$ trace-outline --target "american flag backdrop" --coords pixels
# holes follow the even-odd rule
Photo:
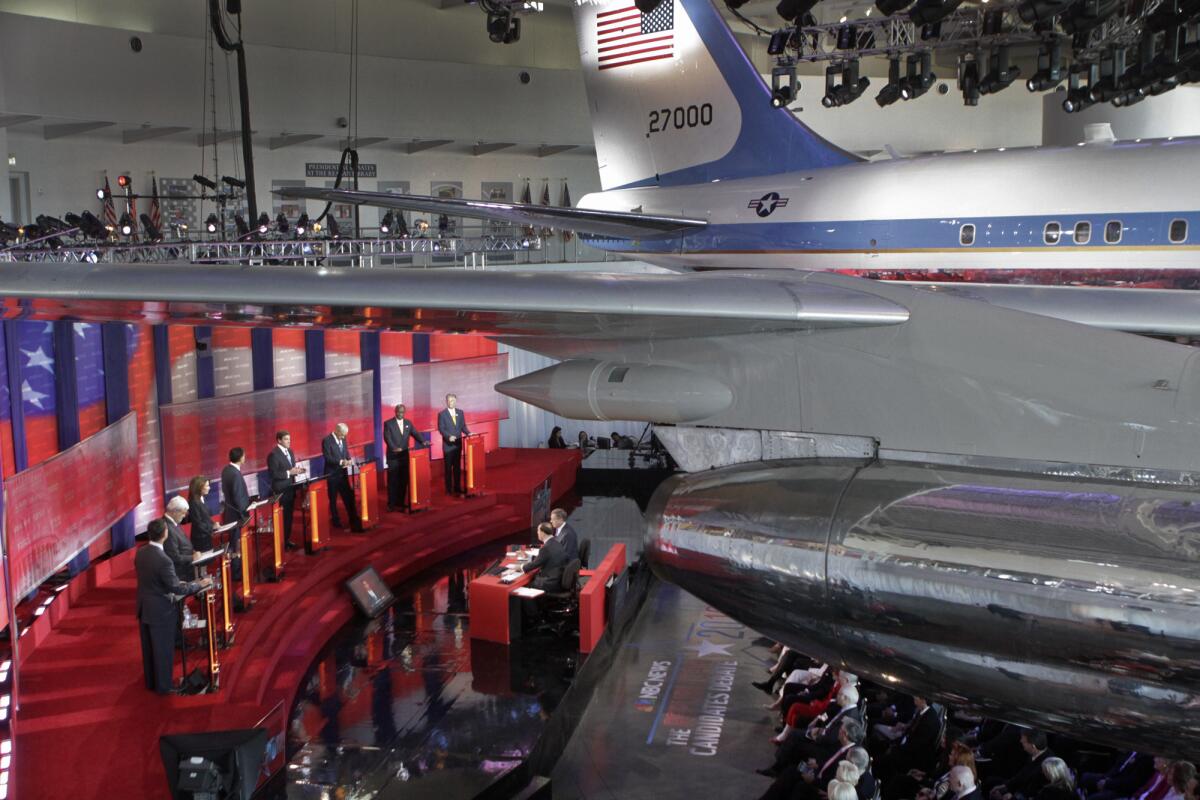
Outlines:
[[[600,70],[614,69],[651,61],[670,59],[674,54],[674,4],[672,0],[666,0],[648,14],[642,14],[635,5],[629,4],[599,12],[596,18],[597,51]]]

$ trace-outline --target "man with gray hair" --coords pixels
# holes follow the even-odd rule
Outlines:
[[[350,470],[355,464],[350,454],[347,438],[349,430],[345,423],[338,423],[331,434],[325,437],[322,443],[322,451],[325,461],[329,499],[331,523],[336,528],[344,527],[339,519],[337,499],[341,498],[350,522],[351,531],[364,532],[355,502],[354,493],[350,485]]]
[[[179,581],[195,581],[195,569],[193,565],[194,547],[179,525],[189,512],[188,502],[181,496],[177,495],[167,502],[164,520],[168,534],[163,546],[164,551],[173,563]]]
[[[859,800],[871,800],[876,796],[877,783],[870,769],[870,756],[867,750],[860,746],[855,746],[846,752],[845,759],[856,766],[859,770],[860,775],[856,787]]]
[[[970,767],[962,765],[952,767],[949,773],[949,789],[952,796],[947,800],[982,800],[982,791],[977,787],[974,773]]]

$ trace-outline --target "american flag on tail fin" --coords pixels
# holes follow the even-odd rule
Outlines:
[[[619,7],[599,12],[596,17],[596,32],[598,69],[605,70],[630,66],[645,62],[669,59],[674,56],[674,0],[664,0],[650,13],[644,14],[633,4],[623,4]]]

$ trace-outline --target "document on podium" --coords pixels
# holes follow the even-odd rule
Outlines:
[[[303,471],[293,476],[293,480],[295,484],[301,484],[307,482],[311,473],[311,466],[309,460],[296,461],[296,466],[303,468]]]
[[[530,587],[520,587],[512,591],[513,595],[525,598],[535,598],[545,594],[544,590]]]
[[[223,524],[214,528],[213,535],[225,533],[235,528],[240,523],[236,520],[231,522]]]
[[[220,557],[224,552],[224,548],[218,548],[212,550],[194,553],[192,561],[193,566],[202,566]]]

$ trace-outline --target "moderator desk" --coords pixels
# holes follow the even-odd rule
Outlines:
[[[521,610],[520,597],[514,594],[516,589],[527,586],[536,574],[536,570],[523,574],[514,583],[505,584],[499,575],[481,575],[473,580],[468,586],[468,598],[470,613],[470,637],[501,644],[509,644],[512,640],[520,637],[521,625]],[[515,556],[525,550],[507,554],[503,560],[504,567],[520,562]]]

